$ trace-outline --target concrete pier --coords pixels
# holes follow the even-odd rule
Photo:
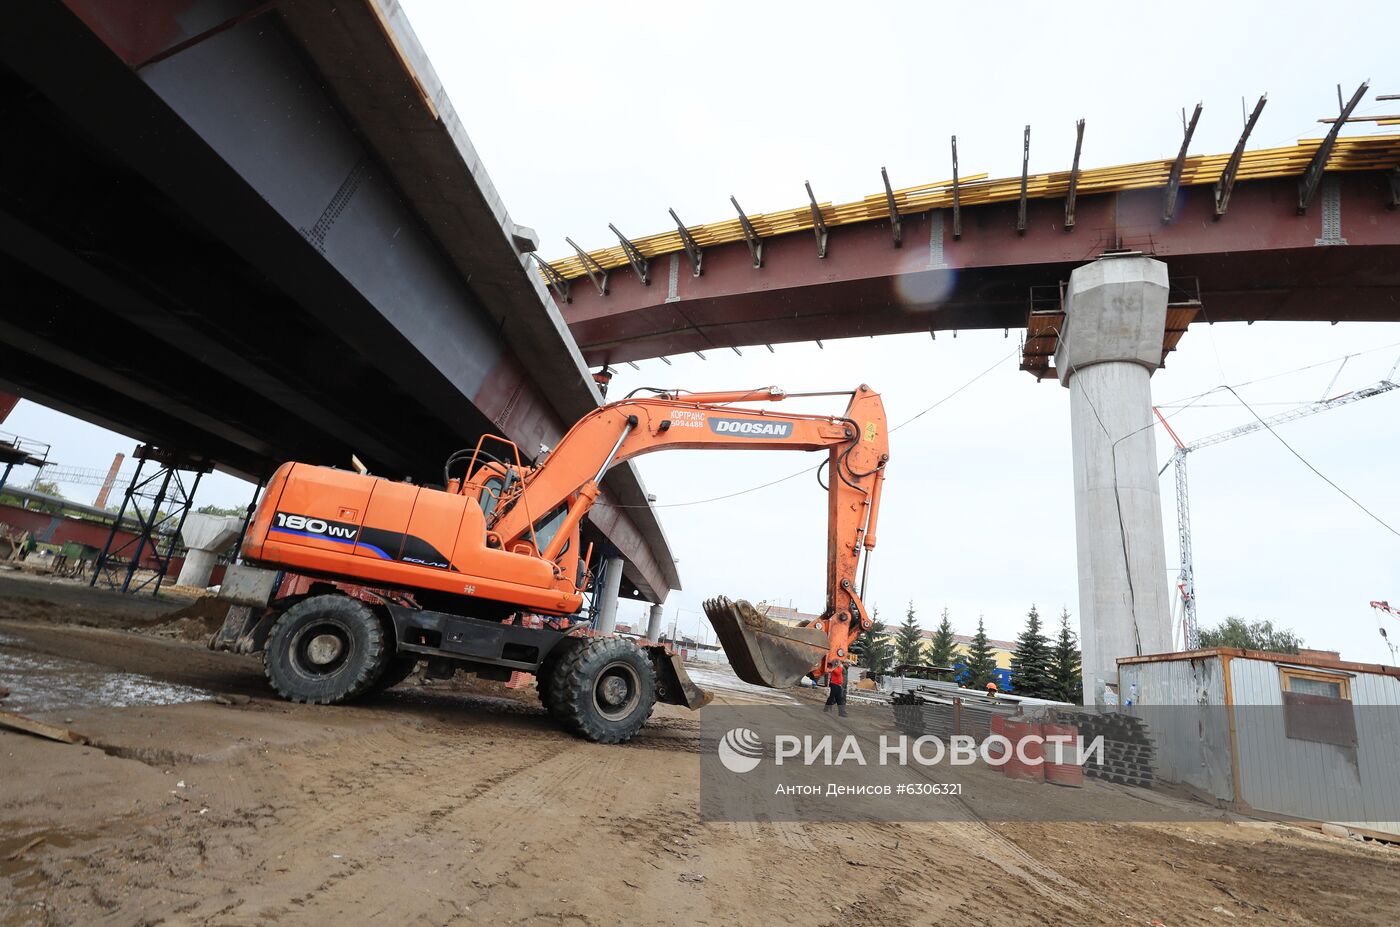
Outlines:
[[[619,591],[624,567],[623,558],[613,556],[606,559],[601,592],[596,606],[597,612],[594,627],[597,632],[610,635],[615,629]]]
[[[181,530],[181,538],[187,549],[184,562],[176,583],[183,586],[204,587],[208,585],[219,555],[230,549],[237,539],[242,528],[243,518],[236,516],[218,516],[190,513],[186,517]]]
[[[648,624],[646,632],[646,639],[653,642],[658,641],[661,631],[661,627],[663,616],[663,606],[660,604],[654,604],[650,607]]]
[[[1080,621],[1085,705],[1103,704],[1105,685],[1116,685],[1118,657],[1172,651],[1168,584],[1149,377],[1161,364],[1168,295],[1168,277],[1165,263],[1136,255],[1105,257],[1072,272],[1066,299],[1066,318],[1054,360],[1061,383],[1070,389]]]

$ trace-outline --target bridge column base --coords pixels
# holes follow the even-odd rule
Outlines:
[[[615,628],[620,585],[623,577],[624,563],[622,557],[610,557],[605,560],[605,565],[602,580],[602,589],[598,592],[597,613],[594,624],[595,631],[602,634],[612,634]]]
[[[1066,317],[1054,360],[1060,379],[1070,392],[1081,644],[1085,705],[1104,704],[1106,686],[1117,687],[1117,658],[1173,650],[1150,384],[1151,373],[1160,366],[1168,297],[1167,265],[1141,256],[1106,257],[1072,272],[1066,298]]]

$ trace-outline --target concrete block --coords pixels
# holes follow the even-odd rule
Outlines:
[[[256,606],[266,606],[275,593],[277,572],[241,564],[229,565],[218,593],[218,598],[237,604]]]

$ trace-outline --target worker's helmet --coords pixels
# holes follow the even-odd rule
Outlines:
[[[999,686],[993,681],[989,681],[986,685],[986,689],[993,691],[997,691]]]

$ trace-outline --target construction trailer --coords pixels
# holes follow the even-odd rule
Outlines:
[[[1145,718],[1154,734],[1156,777],[1185,787],[1228,808],[1312,822],[1339,824],[1364,835],[1400,841],[1400,667],[1345,661],[1317,653],[1287,654],[1228,648],[1215,648],[1118,659],[1120,695],[1134,704],[1122,709]]]

